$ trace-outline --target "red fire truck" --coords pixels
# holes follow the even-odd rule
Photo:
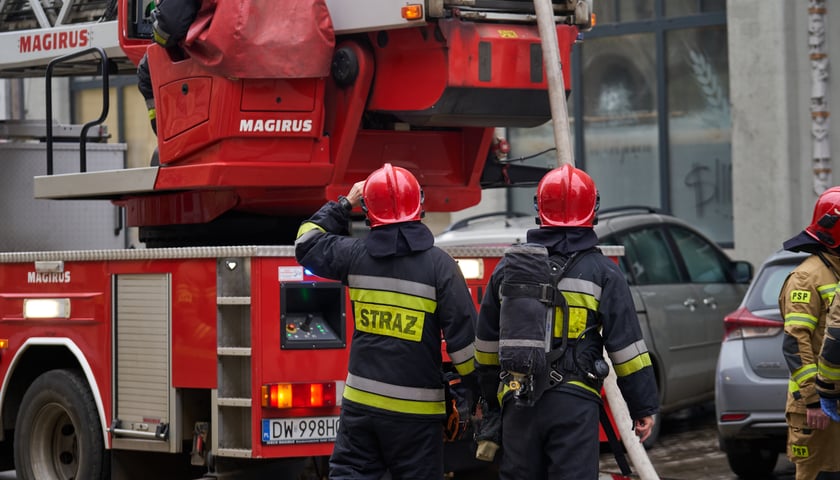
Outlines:
[[[34,176],[34,197],[51,201],[99,199],[123,208],[127,226],[137,227],[147,248],[0,252],[0,467],[16,468],[19,479],[250,478],[295,478],[322,465],[335,439],[353,321],[343,286],[312,275],[294,261],[292,242],[300,220],[387,161],[413,170],[424,188],[427,211],[456,211],[479,203],[481,188],[504,183],[514,171],[491,157],[494,126],[538,126],[551,118],[533,2],[516,0],[424,0],[415,4],[382,0],[327,0],[335,43],[329,75],[313,78],[236,78],[208,71],[190,55],[177,58],[151,42],[150,0],[68,0],[49,4],[35,0],[0,3],[0,78],[45,76],[47,83],[46,133],[40,137],[48,173]],[[95,120],[78,130],[78,167],[55,164],[54,152],[67,147],[67,128],[52,121],[51,79],[72,74],[102,78],[105,117],[109,74],[134,73],[136,62],[147,51],[157,102],[159,165],[130,169],[100,167],[86,157],[97,150]],[[591,2],[580,0],[553,1],[561,64],[568,65],[572,45],[591,24]],[[455,249],[477,301],[499,254],[497,250]]]

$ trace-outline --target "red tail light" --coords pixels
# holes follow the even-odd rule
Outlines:
[[[334,381],[324,383],[291,383],[262,385],[261,390],[261,403],[263,407],[278,408],[321,407],[330,407],[336,405],[336,385]]]
[[[720,415],[720,421],[721,423],[742,421],[748,418],[750,414],[744,413],[724,413]]]
[[[778,320],[760,317],[756,316],[746,308],[742,307],[724,317],[724,341],[740,338],[748,338],[770,336],[774,336],[780,333],[783,329],[784,325],[782,321]]]

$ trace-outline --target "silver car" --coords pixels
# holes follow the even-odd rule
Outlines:
[[[778,298],[783,283],[790,271],[806,258],[808,254],[780,251],[769,257],[760,267],[740,306],[724,318],[725,335],[718,359],[715,390],[715,404],[720,447],[726,454],[731,470],[742,478],[768,478],[777,462],[779,454],[785,451],[787,428],[785,418],[785,405],[790,373],[782,352],[784,322],[778,304]]]
[[[731,260],[718,246],[689,224],[675,217],[657,213],[652,209],[633,207],[599,213],[595,230],[602,245],[624,245],[625,252],[618,261],[630,285],[644,336],[655,369],[663,414],[708,402],[714,398],[715,367],[723,336],[722,314],[735,309],[743,298],[752,275],[752,266],[747,262]],[[504,245],[526,241],[526,230],[537,227],[533,215],[501,215],[485,216],[458,222],[436,237],[436,245],[443,247],[451,246]],[[651,447],[657,436],[661,421],[656,421],[655,430],[645,445]]]

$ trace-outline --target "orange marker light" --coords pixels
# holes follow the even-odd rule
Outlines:
[[[423,8],[421,4],[412,4],[401,7],[401,15],[403,19],[410,20],[417,20],[423,18]]]
[[[293,407],[297,408],[330,407],[336,405],[336,385],[334,381],[324,383],[304,383],[263,385],[261,389],[262,395],[261,403],[263,407],[284,409]]]
[[[7,339],[0,339],[0,350],[3,350],[8,348],[9,346],[9,340]]]

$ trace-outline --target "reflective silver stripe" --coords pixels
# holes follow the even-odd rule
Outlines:
[[[348,275],[348,286],[352,288],[390,291],[412,295],[429,299],[436,300],[436,291],[434,286],[412,281],[388,277],[384,277],[363,275]]]
[[[453,362],[459,364],[464,362],[474,357],[475,350],[473,344],[471,344],[464,348],[454,352],[449,352],[450,357]]]
[[[322,234],[324,232],[316,228],[317,229],[312,229],[308,231],[295,240],[294,244],[296,247],[299,243],[306,242],[314,236],[318,234]]]
[[[420,388],[395,385],[361,377],[348,373],[346,385],[359,390],[393,398],[416,401],[424,401],[428,402],[441,401],[445,399],[443,388],[434,389],[432,388]]]
[[[640,340],[620,350],[609,353],[610,358],[614,364],[622,364],[644,353],[648,352],[644,340]]]
[[[491,353],[498,353],[499,349],[499,341],[491,341],[483,340],[476,338],[474,343],[475,349],[482,352]]]
[[[570,292],[577,292],[592,295],[595,299],[600,301],[602,290],[601,286],[593,282],[587,280],[572,278],[562,278],[558,284],[558,288],[563,291]]]
[[[539,348],[544,349],[546,344],[544,340],[534,340],[517,339],[513,340],[499,340],[499,347],[528,347]]]

